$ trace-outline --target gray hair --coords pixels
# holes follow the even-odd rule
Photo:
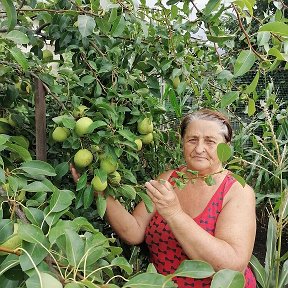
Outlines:
[[[223,114],[217,111],[209,109],[201,109],[197,111],[192,113],[187,114],[183,119],[180,127],[182,140],[185,135],[188,124],[195,120],[206,120],[216,122],[221,128],[221,132],[223,135],[227,143],[231,142],[232,136],[232,128],[229,119]]]

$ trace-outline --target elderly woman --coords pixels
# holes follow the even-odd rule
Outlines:
[[[255,215],[255,196],[252,188],[247,185],[243,187],[232,177],[230,172],[224,169],[217,156],[217,144],[222,143],[230,143],[232,135],[231,125],[226,117],[219,112],[207,109],[203,109],[187,115],[182,121],[181,129],[184,157],[186,165],[175,170],[162,173],[157,180],[151,180],[144,185],[154,205],[153,213],[148,213],[143,202],[139,203],[131,214],[116,200],[108,195],[106,215],[110,224],[119,237],[128,243],[136,245],[143,241],[147,243],[150,253],[150,259],[159,273],[166,275],[174,272],[184,259],[202,260],[211,264],[216,271],[222,269],[231,269],[243,272],[245,277],[245,288],[256,288],[256,281],[248,265],[252,253],[255,237],[256,226]],[[211,278],[195,279],[183,277],[177,277],[173,279],[179,287],[210,287]],[[185,174],[190,179],[182,190],[176,187],[174,182],[178,171]],[[209,186],[205,183],[204,177],[212,174],[216,184]],[[72,167],[72,174],[75,181],[78,176],[76,170]],[[189,170],[198,171],[197,175],[190,173]]]

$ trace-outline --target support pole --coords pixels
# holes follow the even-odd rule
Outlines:
[[[39,160],[46,161],[47,159],[46,146],[46,109],[45,92],[44,87],[40,79],[35,79],[36,94],[35,95],[35,115],[36,137],[36,159]]]

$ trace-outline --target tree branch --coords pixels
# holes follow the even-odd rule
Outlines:
[[[263,61],[267,61],[267,59],[262,56],[264,55],[259,54],[253,47],[248,34],[247,33],[244,27],[239,13],[235,5],[233,3],[232,6],[234,10],[236,13],[238,21],[239,24],[241,29],[244,34],[247,41],[248,45],[252,51],[257,57]]]

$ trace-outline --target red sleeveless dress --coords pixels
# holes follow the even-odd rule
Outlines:
[[[188,259],[182,248],[177,241],[170,228],[166,222],[158,212],[156,211],[145,231],[145,241],[150,252],[150,262],[154,264],[155,267],[160,274],[166,275],[174,273],[182,261]],[[194,219],[197,224],[209,233],[214,236],[217,219],[221,211],[224,197],[232,185],[236,180],[228,174],[224,179],[217,190],[212,197],[203,212]],[[212,278],[196,279],[185,277],[174,277],[173,281],[177,284],[179,288],[193,287],[195,288],[210,287]],[[248,266],[245,271],[245,288],[256,288],[256,280],[251,270]],[[168,181],[174,186],[173,178],[178,178],[177,171],[179,170],[174,170]]]

